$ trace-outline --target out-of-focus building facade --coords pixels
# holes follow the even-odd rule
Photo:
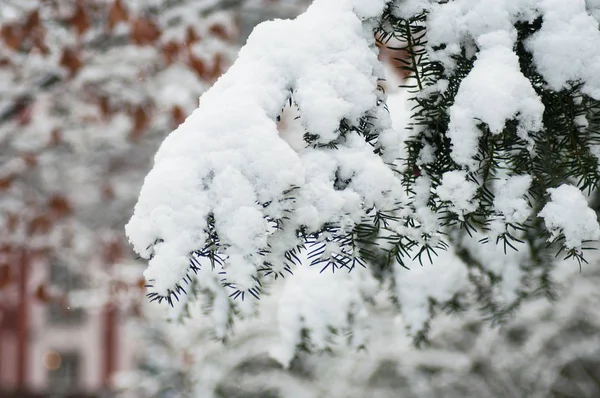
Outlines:
[[[70,274],[68,269],[59,263],[27,251],[4,252],[4,260],[9,267],[11,282],[2,289],[0,332],[0,397],[52,396],[63,397],[96,397],[105,396],[110,389],[112,376],[117,372],[134,367],[132,342],[128,337],[118,309],[109,303],[98,309],[71,308],[65,300],[47,300],[47,293],[43,291],[44,281],[50,281],[55,288],[74,289],[81,282],[77,275]]]

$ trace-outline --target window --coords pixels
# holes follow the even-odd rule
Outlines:
[[[74,325],[79,324],[85,319],[85,311],[81,308],[70,308],[63,302],[55,301],[48,304],[48,319],[49,323],[57,325]],[[57,287],[66,293],[70,290],[83,288],[83,283],[82,278],[67,267],[53,260],[50,265],[50,284]]]
[[[46,367],[48,370],[48,387],[54,391],[72,391],[77,390],[80,386],[79,382],[81,361],[80,360],[80,355],[76,352],[65,352],[61,353],[53,351],[46,355],[45,362]]]

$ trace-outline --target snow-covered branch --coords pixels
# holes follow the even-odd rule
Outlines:
[[[598,143],[600,139],[600,99],[596,69],[600,53],[597,13],[583,1],[529,0],[484,2],[475,0],[438,1],[416,0],[397,1],[318,0],[297,19],[265,22],[255,29],[233,66],[201,98],[199,107],[162,143],[126,230],[135,251],[150,262],[144,275],[151,285],[149,296],[157,301],[179,299],[185,288],[197,284],[220,297],[258,296],[269,277],[283,275],[295,263],[352,271],[358,264],[371,273],[410,318],[410,333],[422,336],[436,307],[465,308],[469,292],[494,319],[504,317],[541,289],[551,294],[551,271],[545,246],[550,235],[551,250],[567,248],[567,257],[583,260],[583,243],[599,238],[600,227],[583,191],[595,196],[600,182]],[[383,45],[394,46],[406,57],[397,59],[406,75],[412,110],[411,123],[402,131],[393,130],[384,94],[378,84],[383,75],[375,38]],[[434,291],[406,276],[403,268],[433,260],[441,248],[461,259]],[[282,133],[277,123],[285,106],[298,108],[297,128]],[[337,307],[341,314],[350,314],[369,300],[363,292]],[[298,346],[298,334],[311,315],[294,313],[289,341]],[[232,313],[245,304],[229,300],[224,318],[228,323]],[[358,293],[369,278],[352,279]],[[574,51],[556,54],[569,46],[565,40],[574,40]],[[316,321],[306,328],[323,326]],[[535,278],[537,286],[525,282]],[[288,350],[282,362],[291,358]]]
[[[146,277],[159,295],[166,296],[189,272],[190,257],[204,249],[209,239],[208,219],[214,217],[214,228],[219,241],[218,250],[225,259],[223,270],[227,282],[242,292],[258,285],[258,270],[265,267],[280,269],[286,261],[285,253],[304,243],[297,233],[303,229],[309,235],[317,232],[327,224],[341,225],[348,233],[375,206],[381,209],[391,209],[400,196],[399,181],[360,134],[361,123],[380,106],[377,87],[379,66],[373,33],[374,24],[384,5],[382,1],[372,2],[366,7],[363,2],[340,0],[335,1],[316,1],[306,13],[293,20],[278,20],[261,24],[253,32],[234,65],[202,96],[200,106],[185,122],[166,139],[156,155],[154,167],[146,179],[134,214],[127,227],[128,236],[139,254],[150,259]],[[299,108],[309,147],[296,152],[278,133],[276,120],[290,97]],[[349,127],[345,130],[340,127],[341,120]]]

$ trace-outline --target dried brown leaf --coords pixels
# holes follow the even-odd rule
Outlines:
[[[5,287],[10,284],[13,280],[13,274],[10,265],[6,263],[2,264],[0,264],[0,289],[4,288]]]
[[[48,206],[55,217],[61,218],[71,214],[74,211],[68,199],[62,195],[56,194],[52,195],[48,203]]]
[[[78,1],[75,7],[75,11],[71,17],[67,19],[67,23],[73,27],[74,27],[78,35],[81,36],[87,31],[90,26],[89,18],[86,10],[84,6],[84,1]]]
[[[69,71],[70,77],[73,77],[79,70],[83,65],[79,54],[74,49],[70,48],[64,48],[59,62],[60,66],[65,68]]]
[[[150,121],[150,115],[147,107],[143,106],[136,106],[130,111],[130,115],[133,120],[133,125],[132,130],[130,134],[130,139],[133,141],[137,141],[143,134]]]
[[[0,29],[0,36],[4,42],[6,46],[13,50],[17,50],[21,47],[24,37],[22,33],[22,29],[18,25],[14,24],[4,24]]]
[[[176,42],[172,40],[162,46],[162,52],[165,58],[167,65],[171,65],[177,58],[179,54],[180,49],[180,45]]]
[[[3,190],[5,190],[11,187],[14,180],[14,177],[10,176],[8,177],[0,178],[0,191]]]
[[[192,54],[190,53],[188,57],[188,64],[193,71],[203,80],[207,80],[207,68],[205,62],[201,59],[196,57]]]
[[[175,125],[180,125],[185,119],[185,115],[184,111],[182,107],[178,105],[174,105],[171,110],[171,114],[172,120]]]
[[[108,27],[111,31],[117,24],[121,22],[125,22],[129,20],[129,16],[127,8],[123,4],[121,0],[115,0],[111,6],[109,11],[108,20]]]
[[[226,41],[232,39],[232,38],[225,27],[221,24],[219,23],[215,23],[209,27],[209,31],[211,35],[215,36],[222,40]]]
[[[51,146],[55,146],[59,145],[62,140],[62,133],[59,128],[54,128],[51,132],[49,145]]]
[[[52,226],[52,222],[50,218],[46,215],[40,215],[35,217],[29,222],[27,230],[28,235],[30,236],[38,234],[45,234],[49,232]]]
[[[38,163],[36,154],[31,153],[22,153],[21,156],[27,166],[27,167],[32,168],[36,167]]]
[[[192,45],[197,42],[201,39],[200,37],[192,26],[188,26],[186,29],[185,42],[186,46],[190,47]]]
[[[42,283],[42,284],[38,285],[38,286],[35,291],[35,297],[40,301],[44,303],[49,303],[53,301],[52,295],[50,294],[49,290],[46,286],[46,285]]]
[[[134,44],[139,45],[145,45],[152,44],[161,36],[161,32],[157,24],[151,20],[146,18],[137,18],[132,21],[131,26],[131,39]]]

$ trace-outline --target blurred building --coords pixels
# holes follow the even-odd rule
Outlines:
[[[66,291],[83,287],[81,277],[59,262],[51,261],[26,251],[16,251],[12,253],[4,253],[9,266],[9,271],[14,282],[2,289],[2,317],[0,323],[0,397],[99,397],[107,395],[111,382],[111,378],[116,372],[133,367],[132,342],[128,339],[117,307],[108,304],[97,310],[86,310],[82,308],[70,308],[66,300],[49,299],[50,292],[44,290],[44,281],[49,281],[54,288],[60,288]]]

